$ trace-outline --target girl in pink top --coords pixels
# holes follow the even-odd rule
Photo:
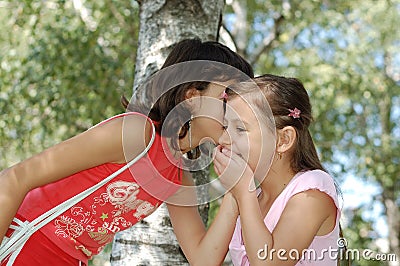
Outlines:
[[[337,265],[340,209],[338,204],[337,191],[334,180],[324,169],[320,162],[308,128],[311,122],[311,107],[307,93],[302,84],[296,79],[270,75],[264,75],[254,79],[253,83],[249,82],[243,83],[228,90],[226,110],[224,122],[226,130],[220,139],[214,162],[216,171],[225,185],[232,187],[231,191],[235,198],[240,215],[228,249],[234,265],[318,265],[329,266]]]
[[[0,241],[14,230],[8,229],[14,217],[22,221],[29,221],[87,188],[91,187],[119,169],[143,151],[152,137],[152,123],[156,130],[155,140],[147,154],[130,168],[57,217],[30,237],[14,261],[14,265],[76,265],[87,264],[88,260],[110,242],[116,232],[126,229],[150,214],[165,200],[176,193],[179,185],[194,186],[189,173],[181,169],[182,164],[181,155],[188,153],[190,157],[204,139],[213,139],[216,143],[222,131],[223,103],[220,96],[226,87],[211,82],[225,83],[237,78],[230,75],[234,69],[246,76],[253,76],[252,68],[245,60],[225,46],[215,42],[205,42],[196,39],[182,41],[175,46],[163,66],[163,70],[182,62],[192,62],[191,67],[182,72],[170,71],[167,79],[157,79],[146,88],[146,94],[154,103],[145,115],[131,112],[114,117],[80,134],[0,172]],[[223,261],[235,224],[237,213],[232,207],[230,194],[226,195],[218,217],[209,229],[207,234],[195,204],[168,204],[171,219],[178,241],[191,264],[203,265]],[[192,68],[196,73],[198,80],[189,79],[170,87],[163,86],[169,81],[181,80],[191,73]],[[138,103],[128,105],[128,110],[135,111],[140,109]],[[181,108],[179,112],[167,118],[178,104]],[[218,62],[226,64],[222,69],[211,62]],[[232,221],[225,223],[226,216]],[[1,264],[9,262],[7,257]],[[230,66],[230,72],[224,72]]]

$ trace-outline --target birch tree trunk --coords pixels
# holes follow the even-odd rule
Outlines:
[[[217,40],[224,3],[224,0],[140,0],[140,26],[133,94],[133,98],[145,99],[146,95],[145,91],[141,91],[139,85],[162,66],[173,45],[183,39],[197,37],[203,40]],[[126,265],[186,265],[187,261],[181,252],[173,231],[166,206],[162,204],[154,213],[140,222],[130,229],[117,234],[114,240],[111,258],[111,265],[115,266]],[[196,183],[208,183],[208,171],[202,171],[194,175]],[[208,206],[201,206],[200,210],[204,222],[207,222]]]
[[[390,261],[387,263],[391,266],[399,266],[400,264],[400,227],[400,215],[399,208],[394,198],[394,194],[392,197],[387,197],[384,195],[383,200],[388,222],[388,227],[389,235],[388,233],[389,248],[389,252],[393,252],[396,257],[396,261]]]

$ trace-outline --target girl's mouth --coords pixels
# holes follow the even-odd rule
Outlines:
[[[244,158],[241,153],[237,153],[226,147],[222,146],[220,148],[220,152],[221,152],[227,155],[233,153],[234,153],[240,157],[241,159],[245,159]]]

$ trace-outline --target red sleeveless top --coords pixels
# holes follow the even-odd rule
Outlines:
[[[153,212],[160,204],[177,191],[181,182],[182,171],[179,166],[181,161],[175,159],[170,152],[164,138],[156,134],[154,142],[148,153],[132,166],[48,224],[39,230],[52,241],[52,242],[71,256],[84,262],[100,252],[106,244],[110,243],[116,233],[131,227],[136,223]],[[53,183],[35,189],[29,192],[18,211],[17,216],[30,221],[57,205],[97,183],[119,169],[126,164],[106,163],[77,173]],[[129,115],[144,115],[137,113],[125,113],[101,122],[105,123],[118,117]]]

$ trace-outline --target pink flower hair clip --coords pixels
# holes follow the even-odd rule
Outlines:
[[[224,91],[220,94],[220,97],[218,98],[225,100],[225,102],[228,98],[228,94]]]
[[[299,109],[295,108],[293,110],[291,109],[287,109],[291,112],[287,115],[290,117],[290,116],[296,119],[300,118],[301,111]]]

